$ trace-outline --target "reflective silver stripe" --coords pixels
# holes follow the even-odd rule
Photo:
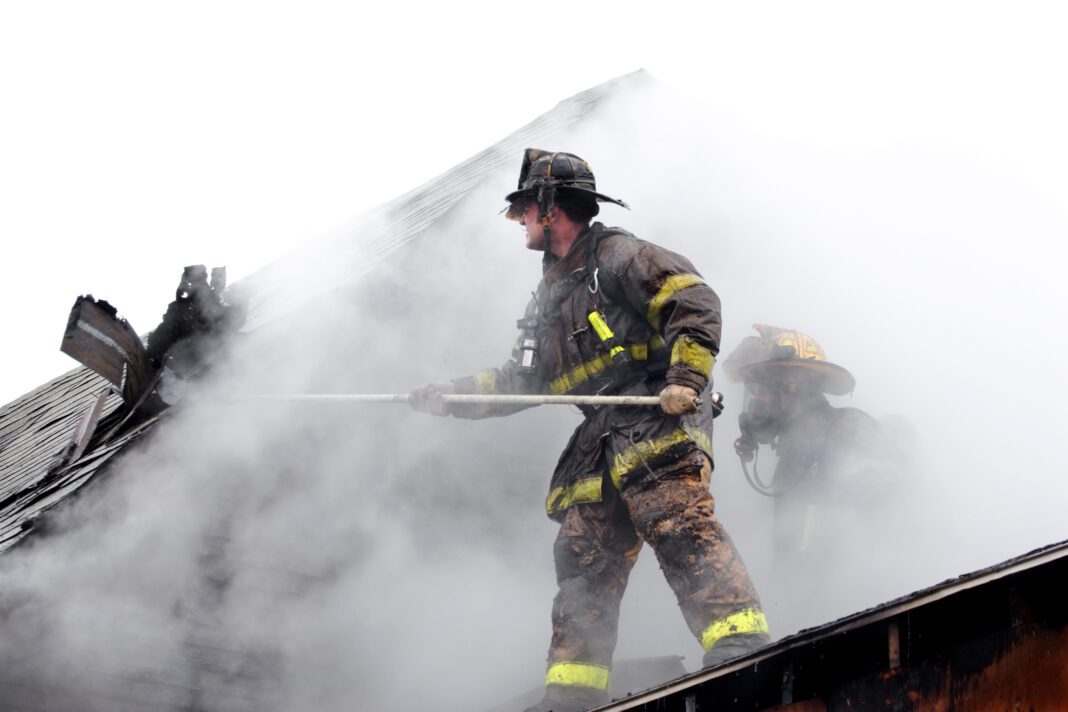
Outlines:
[[[76,327],[114,350],[128,362],[133,362],[131,356],[125,349],[112,339],[102,332],[83,321],[78,321]]]

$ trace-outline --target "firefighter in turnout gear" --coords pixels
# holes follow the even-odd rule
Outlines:
[[[596,201],[626,204],[597,192],[590,165],[575,155],[528,149],[524,156],[517,190],[508,195],[508,217],[523,225],[528,249],[543,251],[543,277],[522,319],[513,357],[501,367],[416,390],[409,399],[418,410],[470,419],[506,415],[525,407],[442,402],[445,393],[659,395],[661,407],[582,407],[585,417],[568,442],[554,471],[545,504],[548,516],[560,524],[554,550],[559,591],[554,599],[545,698],[529,712],[584,710],[608,702],[620,604],[629,575],[643,542],[650,544],[680,605],[685,621],[705,651],[704,663],[711,666],[761,647],[769,641],[767,623],[756,592],[736,548],[716,517],[710,492],[712,407],[709,388],[721,331],[719,299],[687,259],[622,230],[590,222],[600,209]]]
[[[745,393],[735,448],[750,484],[761,493],[775,498],[774,553],[779,589],[790,593],[777,612],[791,628],[820,622],[843,611],[832,609],[829,598],[845,599],[840,572],[849,570],[854,578],[873,580],[880,575],[877,569],[863,575],[878,538],[887,534],[891,499],[897,495],[901,461],[878,421],[860,409],[831,406],[826,396],[851,393],[856,383],[849,371],[827,360],[823,349],[811,336],[795,330],[755,323],[759,336],[748,336],[722,364],[729,378],[744,383]],[[760,478],[758,453],[761,445],[769,445],[778,458],[770,483]]]

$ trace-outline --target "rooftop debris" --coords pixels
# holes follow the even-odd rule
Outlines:
[[[205,265],[185,267],[178,285],[175,298],[168,306],[159,326],[149,334],[145,345],[127,321],[119,317],[116,309],[107,302],[88,295],[77,298],[71,312],[60,349],[102,376],[118,389],[125,405],[123,423],[131,421],[131,416],[150,417],[175,404],[180,397],[183,382],[194,377],[206,368],[224,336],[237,331],[244,324],[247,308],[246,301],[226,292],[226,268],[212,269],[210,280]]]
[[[62,352],[68,354],[100,375],[121,390],[125,402],[137,401],[150,379],[146,353],[139,337],[127,321],[119,317],[115,308],[106,301],[94,299],[91,295],[77,297],[72,308],[60,348]]]
[[[185,267],[173,302],[169,305],[158,328],[149,335],[146,346],[131,325],[106,301],[87,295],[75,299],[60,348],[104,379],[105,383],[78,371],[56,380],[54,395],[47,389],[30,396],[32,407],[26,417],[0,430],[0,443],[14,455],[0,463],[0,553],[18,541],[27,531],[47,529],[40,515],[86,483],[102,465],[130,442],[153,427],[162,413],[179,400],[185,383],[203,372],[210,364],[227,336],[241,328],[246,316],[245,300],[226,290],[225,268],[213,269],[210,281],[204,265]],[[34,466],[30,468],[25,443],[57,444],[54,450],[34,453]],[[17,466],[30,470],[19,482]],[[5,418],[18,411],[5,409]]]
[[[146,353],[151,367],[162,374],[163,385],[157,393],[167,406],[175,403],[175,378],[179,381],[191,378],[202,372],[210,363],[224,337],[237,331],[244,325],[247,313],[247,301],[233,291],[226,292],[226,272],[224,267],[213,269],[209,281],[206,268],[202,264],[185,268],[176,292],[175,300],[169,304],[161,323],[148,337]]]

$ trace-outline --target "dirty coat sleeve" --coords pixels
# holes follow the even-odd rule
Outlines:
[[[540,392],[531,378],[520,375],[518,362],[513,358],[498,368],[489,368],[468,376],[452,379],[456,394],[506,395],[536,393]],[[522,405],[452,403],[449,407],[449,413],[457,418],[477,419],[506,416],[534,406]]]
[[[701,393],[709,383],[715,358],[719,351],[721,328],[721,308],[719,298],[687,259],[661,247],[640,241],[606,240],[609,258],[604,261],[622,285],[625,298],[663,339],[670,353],[669,367],[666,376],[667,383],[688,386]]]

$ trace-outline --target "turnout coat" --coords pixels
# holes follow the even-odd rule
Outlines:
[[[546,502],[547,515],[558,521],[570,506],[602,500],[602,487],[612,486],[621,490],[649,476],[664,476],[696,449],[711,457],[711,427],[710,374],[720,345],[721,315],[719,298],[686,258],[613,227],[594,222],[576,239],[567,255],[558,259],[547,252],[543,276],[520,324],[521,332],[511,359],[499,368],[492,368],[452,381],[457,393],[508,394],[657,395],[666,384],[684,384],[703,394],[704,404],[697,414],[675,417],[653,407],[582,407],[585,418],[572,435],[555,468]],[[528,407],[452,403],[450,413],[457,417],[478,418],[506,415]],[[537,358],[532,367],[524,367],[523,348],[536,344]]]

